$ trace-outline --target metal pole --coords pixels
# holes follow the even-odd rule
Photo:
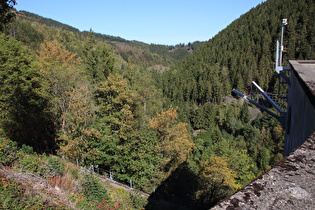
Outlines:
[[[280,48],[281,46],[280,53],[280,66],[282,66],[282,60],[283,58],[282,59],[283,54],[282,56],[284,48],[283,43],[284,30],[284,26],[287,25],[287,19],[283,19],[282,22],[281,38],[281,44]]]
[[[279,69],[279,42],[277,39],[276,46],[276,56],[275,69],[278,74],[279,74],[280,70]]]
[[[282,24],[281,36],[281,40],[279,41],[281,41],[280,48],[280,58],[279,63],[280,61],[280,66],[282,66],[282,59],[283,45],[283,37],[284,29],[284,25]]]
[[[255,101],[251,99],[247,96],[235,89],[232,90],[232,91],[240,96],[249,102],[253,104],[262,110],[266,112],[277,119],[279,119],[279,116],[269,110],[265,107],[261,105]]]
[[[254,85],[264,96],[280,113],[284,112],[269,96],[258,84],[253,81],[252,80],[252,84],[254,84]]]

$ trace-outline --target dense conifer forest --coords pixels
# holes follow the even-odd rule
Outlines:
[[[1,167],[18,168],[41,176],[48,180],[68,176],[83,183],[79,186],[64,186],[65,190],[72,191],[72,207],[87,209],[95,207],[110,209],[118,207],[127,209],[136,208],[159,209],[163,208],[208,209],[221,199],[243,187],[271,167],[282,158],[283,146],[283,129],[277,120],[258,110],[230,93],[233,87],[249,94],[254,92],[250,81],[255,81],[268,92],[276,93],[279,81],[274,69],[275,43],[280,38],[281,20],[286,17],[289,23],[285,29],[285,65],[288,59],[315,59],[315,0],[268,0],[247,12],[207,42],[199,42],[169,46],[149,44],[87,31],[81,32],[76,28],[24,11],[14,11],[14,1],[1,1],[0,32],[0,155]],[[76,170],[69,166],[70,162],[87,167],[97,167],[99,173],[111,172],[117,180],[128,183],[131,179],[135,188],[151,195],[150,199],[143,201],[139,197],[111,191],[91,176],[80,176]],[[1,173],[0,189],[7,193],[16,184],[11,180],[5,180]],[[0,197],[0,202],[5,203],[8,196]],[[40,199],[35,197],[34,206],[39,204]],[[18,202],[24,205],[22,197]]]

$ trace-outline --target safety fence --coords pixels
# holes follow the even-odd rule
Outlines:
[[[139,189],[136,189],[134,186],[133,180],[131,179],[127,182],[123,180],[118,179],[113,172],[110,171],[102,168],[97,165],[96,166],[92,165],[89,166],[91,167],[83,167],[79,165],[79,161],[77,159],[75,164],[86,172],[92,173],[102,179],[106,179],[106,181],[108,181],[112,183],[112,185],[123,187],[124,189],[128,191],[132,190],[136,192],[141,194],[144,197],[149,197],[150,195],[150,194]]]

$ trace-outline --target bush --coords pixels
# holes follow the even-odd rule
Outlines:
[[[144,209],[144,208],[147,204],[147,199],[143,198],[140,193],[135,191],[131,191],[130,193],[130,197],[132,201],[133,207],[136,209]]]
[[[72,178],[76,180],[79,179],[79,170],[76,168],[68,168],[68,171]]]
[[[18,159],[16,155],[17,154],[18,146],[16,142],[11,141],[11,140],[0,137],[0,161],[3,165],[8,166],[12,166],[14,162],[14,161]]]
[[[83,189],[83,192],[86,197],[88,201],[93,202],[100,203],[105,200],[108,201],[109,199],[106,188],[101,184],[99,180],[91,175],[87,175],[84,177],[84,181],[82,185]]]
[[[59,160],[59,159],[55,157],[52,157],[48,159],[48,167],[47,176],[57,176],[55,175],[62,176],[65,172],[65,164]]]
[[[24,171],[28,171],[34,173],[40,172],[39,171],[40,165],[38,157],[33,155],[26,155],[20,158],[20,166],[23,170]]]
[[[26,146],[28,145],[23,144],[21,148],[21,152],[22,151],[26,154],[30,155],[34,154],[33,148],[30,146]]]
[[[80,209],[113,209],[113,204],[110,200],[110,198],[105,187],[98,179],[93,176],[89,174],[88,175],[84,175],[84,177],[82,183],[82,193],[79,197],[77,201],[77,207]]]

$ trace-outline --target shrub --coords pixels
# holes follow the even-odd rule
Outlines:
[[[120,209],[129,209],[131,208],[133,204],[132,205],[132,200],[130,199],[130,195],[123,187],[119,187],[114,189],[111,191],[111,196],[115,197],[114,198],[115,206],[119,208]]]
[[[72,178],[77,180],[78,178],[79,180],[79,170],[75,168],[68,168],[68,171]]]
[[[109,199],[109,195],[108,197],[107,191],[104,185],[96,178],[91,175],[86,175],[84,178],[83,184],[82,185],[83,189],[83,193],[87,199],[88,201],[93,202],[100,203],[105,200],[108,201]]]
[[[21,167],[23,171],[27,171],[35,173],[39,172],[39,167],[40,165],[38,157],[33,155],[24,155],[24,156],[20,158],[20,167]]]
[[[18,148],[18,146],[16,142],[11,141],[11,140],[0,137],[0,161],[3,165],[8,166],[12,166],[15,160],[17,160],[17,156],[16,156]]]
[[[21,148],[21,152],[22,151],[26,154],[30,155],[34,154],[33,148],[30,146],[26,146],[28,145],[23,144]]]
[[[133,205],[134,208],[137,209],[144,209],[147,204],[147,199],[143,198],[140,193],[135,191],[131,191],[130,193],[130,197],[132,201]]]
[[[47,176],[62,176],[64,174],[65,170],[65,164],[58,159],[59,158],[54,157],[50,157],[48,160],[48,167]]]

